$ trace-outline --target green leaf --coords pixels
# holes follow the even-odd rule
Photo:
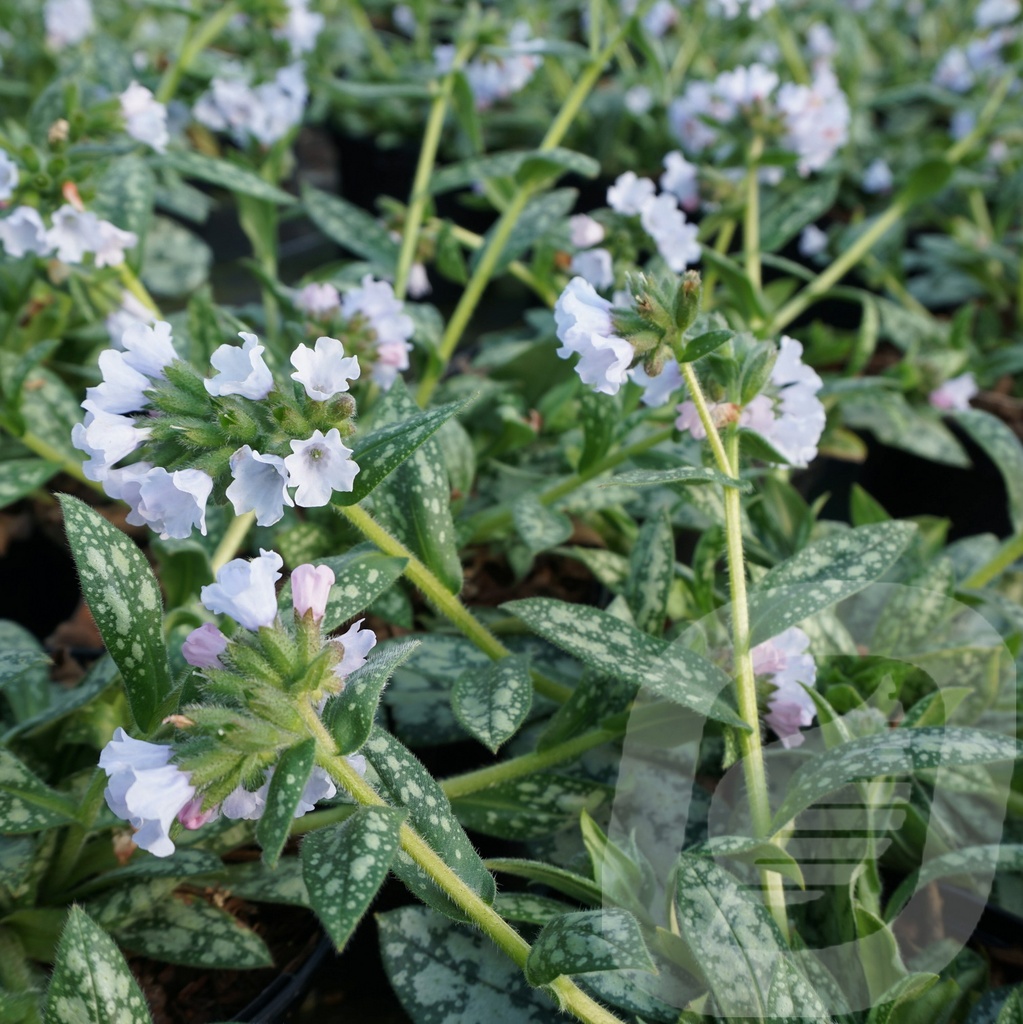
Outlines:
[[[707,332],[687,341],[681,359],[682,363],[694,362],[707,355],[731,340],[736,336],[734,331],[725,329]]]
[[[599,886],[590,879],[576,873],[542,862],[516,858],[487,859],[486,866],[496,872],[508,874],[545,885],[574,899],[585,904],[600,905],[603,901],[603,893]]]
[[[581,422],[583,430],[584,446],[576,468],[578,473],[583,473],[606,455],[618,429],[620,408],[611,396],[598,394],[587,389],[580,394],[579,403]]]
[[[682,853],[678,862],[675,884],[675,901],[681,935],[699,966],[714,997],[718,1014],[724,1018],[769,1018],[770,995],[775,964],[791,954],[776,924],[755,890],[748,890],[732,875],[709,859]]]
[[[527,716],[532,705],[533,688],[527,659],[521,656],[512,656],[490,664],[482,670],[470,668],[456,679],[452,692],[452,705],[455,716],[468,732],[494,752],[517,731]]]
[[[132,713],[140,729],[148,734],[168,712],[165,706],[172,691],[172,683],[162,631],[162,608],[159,588],[148,562],[133,541],[81,501],[66,495],[59,495],[66,531],[85,597],[107,648],[121,672]]]
[[[172,878],[179,881],[196,875],[212,876],[219,875],[223,870],[223,865],[217,855],[201,850],[191,850],[178,848],[171,857],[156,857],[138,850],[128,865],[105,872],[97,878],[76,889],[73,896],[78,899],[99,891],[123,886],[143,880]]]
[[[357,504],[376,488],[387,476],[407,459],[449,419],[469,403],[464,401],[450,403],[421,413],[414,417],[379,428],[355,441],[352,458],[360,467],[360,473],[356,476],[353,491],[345,493],[335,492],[334,503],[347,506]]]
[[[865,526],[833,534],[811,544],[770,571],[760,582],[750,598],[751,646],[769,639],[818,612],[862,590],[888,570],[908,545],[916,529],[913,523],[893,521]]]
[[[801,182],[794,192],[771,203],[766,203],[761,217],[760,234],[761,249],[765,252],[774,252],[782,248],[805,227],[830,211],[836,200],[840,178],[837,174]]]
[[[198,179],[233,192],[281,205],[290,205],[296,202],[294,197],[269,183],[254,172],[238,164],[204,155],[193,150],[172,150],[162,155],[158,161],[163,165],[169,167],[187,178]]]
[[[48,988],[44,1020],[48,1024],[148,1024],[151,1020],[144,997],[124,958],[111,939],[81,908],[72,906],[58,948],[53,974]]]
[[[273,773],[268,791],[265,810],[256,827],[256,837],[263,851],[263,861],[271,868],[275,867],[289,835],[292,822],[314,765],[316,741],[311,737],[284,751]]]
[[[514,175],[517,184],[526,187],[547,187],[568,172],[591,179],[597,177],[601,168],[599,161],[583,153],[561,148],[555,148],[536,152],[525,159]]]
[[[955,413],[955,419],[996,465],[1002,475],[1009,501],[1009,512],[1015,533],[1023,532],[1023,446],[1013,430],[997,417],[980,410],[971,410]]]
[[[970,461],[962,447],[951,432],[941,421],[936,411],[931,409],[919,409],[910,405],[902,393],[877,390],[844,395],[840,407],[843,421],[847,426],[872,432],[882,443],[913,453],[923,458],[949,465],[967,467]]]
[[[993,763],[1017,758],[1020,747],[1015,740],[1004,736],[965,728],[937,728],[931,727],[893,730],[851,741],[837,748],[820,753],[799,768],[786,787],[786,796],[775,817],[775,827],[779,828],[823,797],[849,783],[882,776],[912,774],[927,770]]]
[[[155,295],[177,298],[188,295],[206,282],[213,259],[212,250],[203,240],[183,226],[168,218],[156,216],[148,235],[140,272],[143,283]]]
[[[368,544],[359,546],[340,556],[315,559],[316,564],[328,566],[335,573],[335,582],[331,589],[321,628],[324,634],[334,631],[342,624],[364,610],[400,577],[407,563],[406,559],[383,555]],[[280,614],[286,622],[293,613],[290,579],[283,587],[280,597]]]
[[[461,927],[422,907],[411,906],[381,914],[377,917],[381,955],[391,986],[411,1019],[420,1024],[564,1024],[564,1016],[546,994],[528,987],[519,968],[479,931]]]
[[[905,185],[897,194],[896,201],[908,205],[915,204],[935,195],[943,189],[952,177],[954,166],[950,161],[944,158],[934,158],[922,162],[911,172]]]
[[[939,981],[938,976],[933,974],[914,973],[898,981],[880,997],[879,1003],[871,1009],[866,1024],[900,1024],[900,1009],[907,1004],[915,1003]]]
[[[138,254],[144,251],[146,236],[152,221],[155,190],[155,176],[146,159],[133,155],[126,155],[111,161],[97,183],[96,198],[92,208],[96,214],[112,222],[118,227],[135,233],[139,240]]]
[[[646,635],[618,619],[598,609],[544,598],[533,598],[505,603],[502,607],[522,620],[538,635],[571,654],[600,673],[647,688],[658,696],[693,709],[709,717],[745,728],[741,719],[719,699],[730,688],[730,682],[721,669],[680,643],[669,644]]]
[[[26,672],[34,668],[48,665],[50,660],[44,650],[26,647],[3,650],[3,659],[0,663],[0,690],[19,680]]]
[[[304,839],[301,849],[302,871],[312,906],[337,949],[342,950],[383,883],[400,846],[400,829],[407,815],[403,809],[373,806],[360,808],[344,822],[311,833]]]
[[[393,674],[412,654],[421,643],[417,640],[406,640],[377,649],[369,658],[367,663],[347,677],[343,690],[328,700],[322,716],[325,725],[333,737],[341,754],[349,754],[359,750],[370,735],[383,689]]]
[[[727,256],[718,253],[710,246],[702,246],[701,258],[705,264],[716,270],[747,322],[755,318],[764,318],[766,314],[761,297],[754,288],[744,268]]]
[[[599,162],[585,154],[565,149],[556,148],[552,150],[505,151],[500,153],[470,159],[443,168],[435,172],[430,182],[430,192],[434,195],[472,185],[492,178],[515,177],[520,171],[527,176],[548,176],[552,171],[556,173],[575,173],[591,178],[599,174],[600,168]]]
[[[52,789],[45,784],[8,750],[0,749],[0,833],[23,834],[40,831],[76,820],[76,808],[70,798]]]
[[[554,919],[545,926],[533,944],[525,968],[526,981],[535,986],[547,985],[559,976],[583,974],[609,970],[636,969],[654,972],[655,968],[635,918],[624,910],[607,909],[570,913]]]
[[[764,840],[740,836],[716,836],[689,847],[686,852],[692,856],[727,857],[733,858],[743,863],[766,869],[790,878],[805,889],[801,868],[793,856],[780,845]]]
[[[418,449],[384,481],[374,494],[374,512],[379,521],[416,554],[453,594],[462,588],[462,568],[450,502],[451,494],[444,452],[438,433],[426,439]],[[421,412],[399,377],[378,405],[376,422],[382,425],[395,422],[407,423]]]
[[[576,825],[583,810],[595,812],[601,805],[609,804],[614,792],[609,787],[591,780],[550,773],[535,773],[525,777],[490,786],[469,795],[454,798],[452,807],[464,827],[480,833],[513,840],[526,840],[539,838]]]
[[[506,920],[536,925],[541,927],[557,916],[570,912],[574,909],[570,904],[544,896],[528,892],[499,892],[493,908]]]
[[[115,930],[114,935],[122,946],[156,960],[207,969],[213,968],[243,970],[272,966],[272,956],[261,938],[229,913],[216,907],[197,896],[185,897],[170,897],[157,901],[147,912],[130,923]]]
[[[527,493],[515,501],[512,506],[512,512],[515,528],[531,555],[556,547],[572,536],[573,526],[568,516],[541,503],[535,494]]]
[[[397,262],[398,246],[389,236],[385,228],[370,214],[339,197],[330,195],[309,186],[304,186],[302,190],[302,201],[310,218],[324,233],[341,246],[392,273]]]
[[[609,487],[616,485],[635,487],[662,486],[675,483],[689,483],[693,484],[716,483],[746,492],[751,491],[751,486],[748,482],[735,480],[709,468],[684,466],[665,470],[634,470],[615,475],[608,483]]]
[[[282,858],[273,870],[260,861],[252,861],[233,865],[218,873],[216,881],[223,889],[242,899],[258,902],[310,907],[310,899],[302,874],[302,865],[298,857],[287,856]]]
[[[19,413],[24,422],[26,429],[73,463],[80,463],[83,455],[71,444],[71,433],[74,425],[80,422],[83,414],[78,400],[59,377],[41,365],[30,369],[20,393]],[[6,379],[17,367],[19,362],[13,353],[0,351],[0,367]]]
[[[675,551],[674,532],[666,508],[644,522],[631,553],[629,575],[624,592],[637,628],[655,636],[660,636],[665,625],[669,596],[675,577]]]
[[[999,1012],[996,1024],[1023,1024],[1023,998],[1019,989],[1018,989],[1008,997]]]
[[[496,885],[453,813],[449,802],[439,784],[410,751],[383,730],[375,728],[362,751],[377,774],[383,791],[395,805],[408,808],[410,825],[484,902],[492,904],[496,894]],[[464,919],[463,913],[407,854],[399,852],[393,870],[416,896],[432,907],[458,920]]]

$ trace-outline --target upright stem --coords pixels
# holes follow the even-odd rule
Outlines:
[[[725,528],[730,590],[737,703],[740,715],[750,727],[750,731],[738,733],[754,835],[759,838],[770,835],[771,815],[762,745],[754,668],[750,648],[750,629],[742,534],[740,491],[733,487],[725,487],[724,492]],[[692,363],[680,363],[684,378],[720,471],[735,480],[739,472],[739,435],[733,428],[729,435],[729,452],[725,447],[711,415]],[[781,877],[775,872],[761,871],[762,886],[767,905],[784,935],[789,935]]]
[[[85,475],[81,463],[76,460],[69,458],[57,449],[36,435],[28,431],[17,438],[26,447],[44,459],[59,464],[62,471],[72,477],[101,494],[105,493],[102,483],[88,479]]]
[[[408,280],[429,195],[429,184],[435,163],[447,111],[453,89],[454,76],[464,63],[471,51],[471,44],[463,44],[456,53],[450,70],[443,78],[438,92],[433,99],[428,118],[408,206],[395,278],[394,290],[398,299],[403,300],[407,294]]]
[[[404,573],[430,603],[483,652],[497,661],[512,654],[466,607],[459,598],[448,590],[421,560],[358,505],[346,506],[335,506],[338,511],[384,553],[408,560]],[[564,702],[571,695],[572,689],[533,670],[531,674],[536,692],[560,703]]]
[[[249,530],[255,522],[255,512],[247,512],[233,518],[224,534],[211,559],[211,568],[215,575],[224,565],[235,557],[240,549]]]
[[[400,830],[400,843],[403,850],[490,939],[520,967],[524,968],[530,952],[530,945],[444,861],[414,829],[404,823]],[[383,806],[387,804],[337,751],[333,740],[310,704],[299,705],[299,710],[317,746],[317,762],[333,776],[359,804],[366,806]],[[587,1024],[621,1024],[620,1020],[585,994],[568,977],[560,976],[551,985],[562,1007]]]
[[[524,184],[519,186],[495,225],[488,244],[474,270],[447,325],[435,355],[425,369],[417,394],[420,406],[427,405],[457,346],[498,264],[518,220],[536,189],[535,185]],[[554,149],[560,144],[625,32],[623,26],[595,57],[577,81],[545,135],[539,147],[540,152]]]
[[[743,239],[747,274],[755,290],[759,292],[762,285],[760,247],[760,213],[758,172],[759,168],[759,160],[763,150],[764,140],[759,135],[754,138],[750,148],[746,181],[746,199],[744,217]]]
[[[180,54],[177,60],[167,68],[156,90],[155,99],[165,104],[172,99],[184,74],[198,55],[218,36],[239,11],[238,3],[234,0],[227,1],[193,32],[191,23],[180,48]]]

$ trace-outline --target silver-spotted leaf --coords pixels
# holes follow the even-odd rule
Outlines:
[[[481,668],[471,668],[461,674],[455,681],[451,696],[452,706],[456,717],[469,733],[492,750],[496,750],[517,731],[527,716],[532,705],[533,686],[527,659],[516,654]]]
[[[383,689],[393,674],[413,653],[419,645],[418,640],[404,640],[379,648],[369,657],[367,663],[347,677],[343,690],[328,700],[322,716],[324,723],[334,738],[340,753],[349,754],[358,750],[370,735]]]
[[[559,545],[568,539],[573,531],[572,521],[565,514],[542,504],[534,494],[526,494],[514,502],[512,509],[513,520],[517,532],[531,554],[536,554]]]
[[[437,782],[412,753],[384,730],[375,727],[362,751],[378,776],[383,791],[393,804],[408,809],[410,825],[483,901],[491,905],[496,895],[496,884],[454,815],[447,797]],[[393,866],[394,871],[415,895],[434,908],[458,920],[464,919],[463,913],[408,855],[400,850]]]
[[[696,652],[678,643],[670,644],[646,635],[619,619],[598,609],[544,598],[530,598],[505,603],[502,607],[521,619],[536,633],[601,673],[647,688],[657,695],[716,719],[744,728],[745,724],[720,698],[729,691],[730,682],[722,670]]]
[[[339,197],[305,186],[302,190],[302,201],[306,211],[314,224],[334,241],[354,253],[376,264],[382,269],[392,273],[397,263],[398,247],[382,224],[366,211]]]
[[[280,205],[290,205],[296,203],[294,197],[274,186],[251,170],[238,164],[204,155],[193,150],[175,149],[167,152],[159,158],[161,163],[172,168],[184,177],[197,179],[233,192]]]
[[[630,557],[630,568],[625,594],[637,628],[655,636],[660,636],[664,628],[670,592],[675,575],[675,556],[674,531],[666,510],[644,521]]]
[[[263,851],[263,861],[271,868],[276,865],[290,832],[290,828],[314,765],[315,755],[315,740],[311,737],[285,751],[274,770],[267,795],[265,809],[256,827],[256,837]]]
[[[45,784],[8,750],[0,749],[0,833],[23,834],[35,832],[74,821],[76,816],[76,807],[69,797],[52,789]]]
[[[633,969],[655,971],[654,965],[636,919],[627,911],[614,909],[575,912],[555,918],[544,927],[533,944],[525,968],[526,977],[530,984],[537,986],[548,984],[561,975],[587,974],[599,971]]]
[[[1023,446],[1013,430],[998,418],[984,411],[971,409],[956,414],[955,419],[984,451],[995,464],[1001,473],[1008,494],[1010,519],[1017,534],[1023,530]]]
[[[771,570],[760,582],[750,598],[751,646],[776,636],[788,628],[865,588],[889,569],[909,543],[916,529],[913,523],[891,521],[869,525],[834,534],[812,543]]]
[[[72,906],[59,944],[53,973],[47,993],[44,1024],[150,1024],[151,1020],[145,999],[124,958],[111,938],[79,907]]]
[[[60,464],[36,458],[24,458],[0,462],[0,509],[9,505],[42,486],[60,470]]]
[[[133,716],[142,732],[150,732],[167,712],[166,703],[171,693],[172,684],[162,630],[162,602],[157,582],[147,561],[133,541],[84,503],[67,495],[60,495],[65,527],[85,597],[107,648],[120,670]]]
[[[383,883],[400,846],[400,832],[407,815],[406,810],[390,807],[368,806],[360,808],[344,822],[311,833],[304,839],[301,849],[302,871],[311,904],[338,950],[342,950]]]
[[[478,930],[462,927],[423,907],[409,906],[377,916],[382,960],[391,985],[411,1019],[420,1024],[563,1024],[565,1018],[553,1002],[541,991],[528,987],[519,969]]]

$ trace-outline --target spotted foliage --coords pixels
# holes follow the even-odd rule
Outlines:
[[[510,656],[479,669],[471,668],[459,675],[454,684],[451,696],[452,708],[457,719],[471,735],[495,752],[508,739],[517,731],[527,716],[532,705],[533,688],[527,659],[521,656]]]

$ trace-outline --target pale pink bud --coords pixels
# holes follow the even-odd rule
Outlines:
[[[226,648],[228,641],[222,632],[212,623],[205,623],[190,633],[183,644],[182,653],[187,663],[197,668],[210,669],[223,669],[219,656]]]
[[[187,830],[196,830],[218,816],[218,811],[216,807],[205,811],[202,809],[203,797],[196,794],[178,813],[178,820]]]
[[[328,566],[314,566],[310,564],[304,564],[296,567],[291,576],[294,611],[299,618],[310,611],[314,620],[318,621],[323,618],[330,589],[335,581],[335,575]]]

